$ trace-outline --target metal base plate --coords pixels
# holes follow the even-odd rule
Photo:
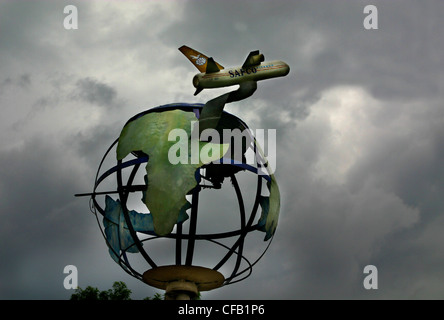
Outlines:
[[[174,265],[169,266],[162,266],[154,268],[144,272],[143,279],[145,283],[156,288],[166,290],[169,283],[179,281],[188,281],[194,283],[197,287],[199,291],[208,291],[222,286],[225,279],[223,275],[217,271],[208,268],[196,266]]]

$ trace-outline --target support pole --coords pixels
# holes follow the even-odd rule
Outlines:
[[[168,283],[166,287],[165,300],[192,300],[199,294],[197,286],[194,282],[183,280],[179,280]]]

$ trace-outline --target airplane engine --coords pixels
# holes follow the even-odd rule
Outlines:
[[[265,59],[263,54],[258,54],[253,56],[248,59],[248,64],[251,65],[257,65],[264,61]]]
[[[195,75],[193,78],[193,86],[196,88],[200,87],[199,86],[199,81],[200,83],[198,75]]]

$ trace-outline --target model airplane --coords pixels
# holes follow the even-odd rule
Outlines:
[[[277,60],[268,62],[264,62],[264,55],[260,54],[258,50],[250,52],[250,53],[242,66],[226,69],[214,60],[197,51],[186,46],[178,48],[196,67],[201,72],[193,77],[193,84],[196,89],[195,96],[204,89],[209,88],[219,88],[243,83],[249,81],[256,81],[285,76],[289,73],[290,68],[285,62]]]

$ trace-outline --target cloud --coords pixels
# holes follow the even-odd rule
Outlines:
[[[287,283],[295,284],[293,288],[287,287],[279,289],[280,295],[284,296],[293,290],[292,298],[325,298],[337,295],[346,298],[365,297],[365,293],[362,289],[362,270],[365,265],[374,263],[382,252],[387,249],[389,239],[414,228],[420,222],[421,208],[408,203],[407,199],[401,198],[396,189],[386,183],[382,184],[378,181],[385,178],[385,172],[374,169],[366,171],[370,176],[358,181],[349,178],[356,168],[360,166],[365,156],[381,153],[373,149],[387,142],[379,140],[377,144],[368,143],[379,136],[377,123],[373,123],[371,116],[375,111],[370,107],[382,107],[379,102],[360,89],[352,87],[338,87],[333,89],[323,92],[319,101],[312,105],[310,115],[297,123],[290,135],[286,135],[278,144],[278,168],[276,174],[282,190],[283,198],[280,224],[277,231],[278,239],[273,245],[278,246],[275,261],[279,261],[276,267],[287,275]],[[396,181],[400,177],[392,177]],[[385,131],[384,136],[390,137]],[[284,174],[292,171],[291,175]],[[289,265],[294,267],[288,270]]]
[[[378,8],[379,30],[363,29],[363,2],[345,1],[304,1],[276,3],[240,1],[139,2],[73,1],[79,10],[79,30],[63,29],[63,3],[56,1],[34,2],[0,1],[0,105],[2,110],[0,152],[0,253],[9,259],[1,265],[0,297],[5,298],[68,298],[70,293],[63,289],[63,266],[74,263],[79,269],[81,286],[93,285],[107,290],[115,280],[124,280],[140,299],[148,295],[146,285],[126,275],[110,258],[94,217],[89,214],[87,199],[74,199],[73,194],[90,191],[102,155],[118,135],[127,119],[148,108],[171,102],[203,102],[230,89],[206,90],[195,98],[190,80],[196,71],[176,49],[186,44],[210,56],[226,67],[240,65],[251,50],[260,49],[267,60],[282,59],[291,66],[290,74],[285,78],[260,82],[256,93],[248,100],[227,105],[226,110],[240,117],[253,129],[276,129],[277,159],[276,175],[282,197],[280,221],[272,244],[247,280],[207,293],[203,297],[246,299],[348,298],[434,298],[442,296],[442,268],[443,186],[444,115],[442,109],[442,35],[442,1],[372,1]],[[208,197],[205,207],[219,218],[224,217],[232,189]],[[380,289],[370,292],[362,288],[363,266],[373,263],[379,270]],[[217,252],[203,245],[199,261],[214,257]],[[251,241],[248,251],[253,256],[263,248],[262,237],[259,242]],[[207,214],[198,228],[220,228]]]
[[[77,213],[83,211],[73,196],[74,192],[84,187],[88,177],[79,163],[73,162],[68,150],[55,144],[51,146],[46,139],[35,138],[28,141],[20,148],[0,153],[1,170],[0,174],[2,199],[0,212],[2,221],[1,228],[1,255],[5,258],[1,283],[7,288],[0,293],[3,298],[16,297],[15,292],[22,290],[15,287],[20,275],[16,273],[30,257],[36,257],[43,261],[66,250],[70,251],[83,246],[81,242],[73,242],[72,239],[80,239],[84,237],[84,229],[88,229],[86,220]],[[32,277],[38,277],[38,269],[33,269],[31,264],[24,268],[29,272],[33,273]]]
[[[83,79],[79,79],[76,83],[76,88],[72,95],[73,99],[80,99],[81,101],[106,107],[110,108],[114,108],[118,106],[116,100],[117,95],[117,91],[109,85],[101,83],[94,79],[88,77]]]

